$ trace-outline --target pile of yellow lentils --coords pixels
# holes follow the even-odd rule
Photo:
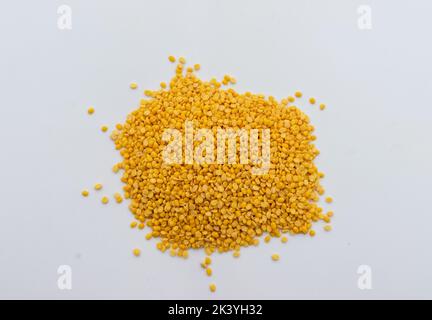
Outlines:
[[[317,202],[324,191],[319,181],[325,176],[317,170],[314,161],[319,152],[313,144],[316,138],[308,116],[292,104],[303,95],[300,91],[278,102],[275,98],[248,92],[241,94],[229,87],[237,81],[227,74],[220,82],[215,79],[204,81],[195,76],[201,65],[186,68],[186,60],[180,57],[174,76],[169,83],[161,82],[159,90],[148,90],[144,92],[147,98],[141,100],[139,108],[128,115],[125,123],[116,125],[111,137],[124,160],[113,167],[114,172],[122,171],[124,198],[130,200],[129,207],[135,218],[131,225],[140,229],[150,227],[145,239],[158,238],[157,248],[174,256],[187,257],[189,249],[204,249],[206,253],[233,251],[234,257],[238,257],[240,248],[258,244],[261,235],[266,243],[273,237],[280,237],[283,243],[288,242],[285,233],[315,235],[312,225],[320,219],[329,224],[334,212],[325,214]],[[270,168],[265,175],[253,175],[250,164],[166,164],[161,155],[167,144],[161,137],[165,129],[172,128],[184,132],[185,121],[192,121],[195,128],[211,128],[215,133],[217,128],[252,129],[270,129]],[[208,256],[202,265],[208,275],[213,274],[209,266],[211,260]],[[114,198],[118,202],[122,202],[122,196],[117,193]],[[279,260],[279,254],[272,254],[272,260]],[[309,104],[316,104],[315,98],[309,98]],[[323,229],[330,232],[331,226],[326,224]],[[134,249],[134,254],[139,257],[140,249]],[[139,86],[132,82],[131,89],[135,89]],[[319,109],[324,110],[326,105],[320,104]],[[93,115],[94,109],[89,108],[88,113]],[[329,204],[333,200],[327,196],[326,200]],[[102,132],[107,131],[107,126],[102,126]],[[169,61],[176,62],[175,58],[170,56]],[[209,290],[216,290],[213,283]],[[108,203],[106,196],[101,202]],[[86,189],[82,195],[89,195]],[[199,141],[195,141],[194,146],[199,145]],[[98,184],[95,189],[102,188]]]

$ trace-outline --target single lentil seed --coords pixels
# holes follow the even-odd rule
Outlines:
[[[89,191],[88,190],[84,190],[81,192],[82,196],[87,197],[89,195]]]
[[[101,185],[103,184],[98,183],[94,185],[94,189],[97,190],[101,190],[103,186]]]
[[[212,261],[210,257],[206,257],[204,261],[204,262],[206,265],[210,265]]]
[[[216,290],[216,285],[212,283],[212,284],[209,285],[209,288],[211,292],[215,292]]]
[[[271,257],[273,261],[279,261],[280,257],[279,255],[275,253],[274,255],[273,253]]]
[[[138,257],[138,255],[139,257],[141,252],[140,249],[136,248],[135,248],[133,251],[134,256]]]
[[[115,199],[117,203],[122,203],[123,199],[120,193],[115,193],[114,195],[114,199]]]
[[[134,90],[135,89],[138,87],[137,83],[133,82],[131,83],[130,84],[130,88]]]

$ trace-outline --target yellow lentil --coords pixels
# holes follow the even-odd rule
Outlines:
[[[327,214],[328,217],[333,217],[334,213],[333,211],[329,211]]]
[[[115,199],[117,203],[122,203],[123,199],[120,193],[115,193],[114,195],[114,199]]]
[[[133,254],[137,257],[140,256],[141,251],[139,250],[141,249],[136,248],[133,250]]]
[[[332,203],[333,201],[332,197],[326,197],[325,200],[327,203]]]
[[[137,83],[133,82],[131,83],[130,84],[130,88],[132,89],[136,89],[138,87]]]
[[[206,271],[207,276],[211,276],[212,274],[212,269],[208,267],[207,266]]]
[[[177,59],[173,56],[169,56],[168,58],[170,62],[174,63],[176,60]]]
[[[291,96],[290,96],[287,98],[290,103],[291,101],[291,103],[295,101],[295,98]]]
[[[271,237],[272,236],[268,235],[264,238],[264,242],[267,243],[269,243],[271,239]]]
[[[302,93],[300,91],[296,91],[295,93],[295,97],[300,98],[302,97]]]
[[[161,88],[165,89],[167,86],[168,85],[164,82],[161,82],[160,84]]]
[[[314,230],[310,230],[309,233],[310,236],[313,237],[315,236],[316,232]]]
[[[283,243],[287,243],[288,242],[288,238],[284,236],[281,238],[281,242]]]
[[[324,228],[325,231],[331,231],[332,229],[331,225],[325,225]]]
[[[316,99],[312,97],[309,99],[310,104],[315,104],[316,103]]]
[[[237,258],[238,257],[240,256],[240,251],[234,251],[233,254],[233,256]]]
[[[108,131],[108,127],[104,125],[101,127],[101,131],[103,132],[107,132]]]
[[[97,190],[101,190],[103,186],[101,185],[103,184],[98,183],[94,185],[94,189]]]
[[[82,196],[87,197],[89,195],[89,191],[88,190],[84,190],[81,192]]]
[[[89,115],[92,115],[95,111],[96,110],[92,107],[89,107],[87,111]]]
[[[180,57],[179,60],[180,64],[185,64],[186,63],[186,59],[184,57]]]
[[[212,261],[210,257],[206,257],[204,261],[204,262],[206,265],[210,265]]]
[[[273,261],[279,261],[280,257],[279,254],[275,254],[277,253],[273,254],[272,255],[271,257]]]
[[[131,222],[130,226],[131,228],[135,228],[137,226],[137,222],[136,221],[132,221],[134,222]]]
[[[212,283],[212,284],[209,285],[209,288],[211,292],[215,292],[216,290],[216,285]]]
[[[105,196],[103,197],[102,197],[101,201],[103,204],[107,204],[109,202],[109,198]]]
[[[320,107],[319,105],[320,110],[324,110],[326,107],[326,105],[324,104],[320,104]]]

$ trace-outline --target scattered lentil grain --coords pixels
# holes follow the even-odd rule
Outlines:
[[[211,276],[212,274],[212,269],[208,267],[207,266],[206,271],[207,276]]]
[[[215,292],[216,290],[216,285],[212,283],[212,284],[209,285],[209,288],[211,292]]]
[[[330,225],[325,225],[324,228],[325,231],[331,231],[332,230],[332,226]]]

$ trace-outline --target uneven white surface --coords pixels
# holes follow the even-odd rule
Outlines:
[[[335,1],[217,0],[199,1],[101,1],[28,1],[7,1],[0,12],[0,115],[1,119],[0,228],[0,298],[187,298],[266,298],[432,298],[431,211],[430,207],[432,148],[432,107],[432,48],[428,39],[432,26],[430,1]],[[145,88],[156,88],[160,82],[169,80],[175,68],[166,60],[169,54],[185,56],[190,62],[202,64],[201,78],[233,74],[238,80],[237,90],[259,92],[281,98],[299,89],[327,104],[328,110],[321,112],[304,101],[298,105],[310,116],[317,129],[320,169],[326,173],[324,187],[335,200],[331,207],[335,212],[332,232],[325,234],[319,226],[316,238],[296,236],[283,246],[279,241],[242,251],[241,259],[234,260],[230,255],[215,255],[212,280],[205,276],[199,265],[204,253],[195,251],[188,260],[174,259],[157,251],[154,243],[144,240],[144,232],[128,228],[131,217],[126,204],[100,205],[100,196],[120,190],[119,176],[112,174],[111,165],[120,159],[107,135],[100,132],[102,123],[112,127],[136,107]],[[58,30],[57,9],[62,3],[72,7],[72,30]],[[371,5],[373,29],[361,31],[357,25],[359,5]],[[59,290],[57,269],[61,264],[72,267],[72,290]],[[372,272],[372,290],[360,290],[357,285],[359,265],[370,265]],[[85,199],[79,194],[84,187],[92,187],[95,182],[103,182],[104,190]],[[130,253],[135,246],[143,249],[139,260]],[[219,287],[215,295],[208,292],[210,280]],[[275,264],[269,257],[274,252],[280,252],[281,260]],[[85,113],[89,105],[95,105],[96,112],[91,118]],[[139,90],[131,91],[128,86],[132,80],[139,84]]]

